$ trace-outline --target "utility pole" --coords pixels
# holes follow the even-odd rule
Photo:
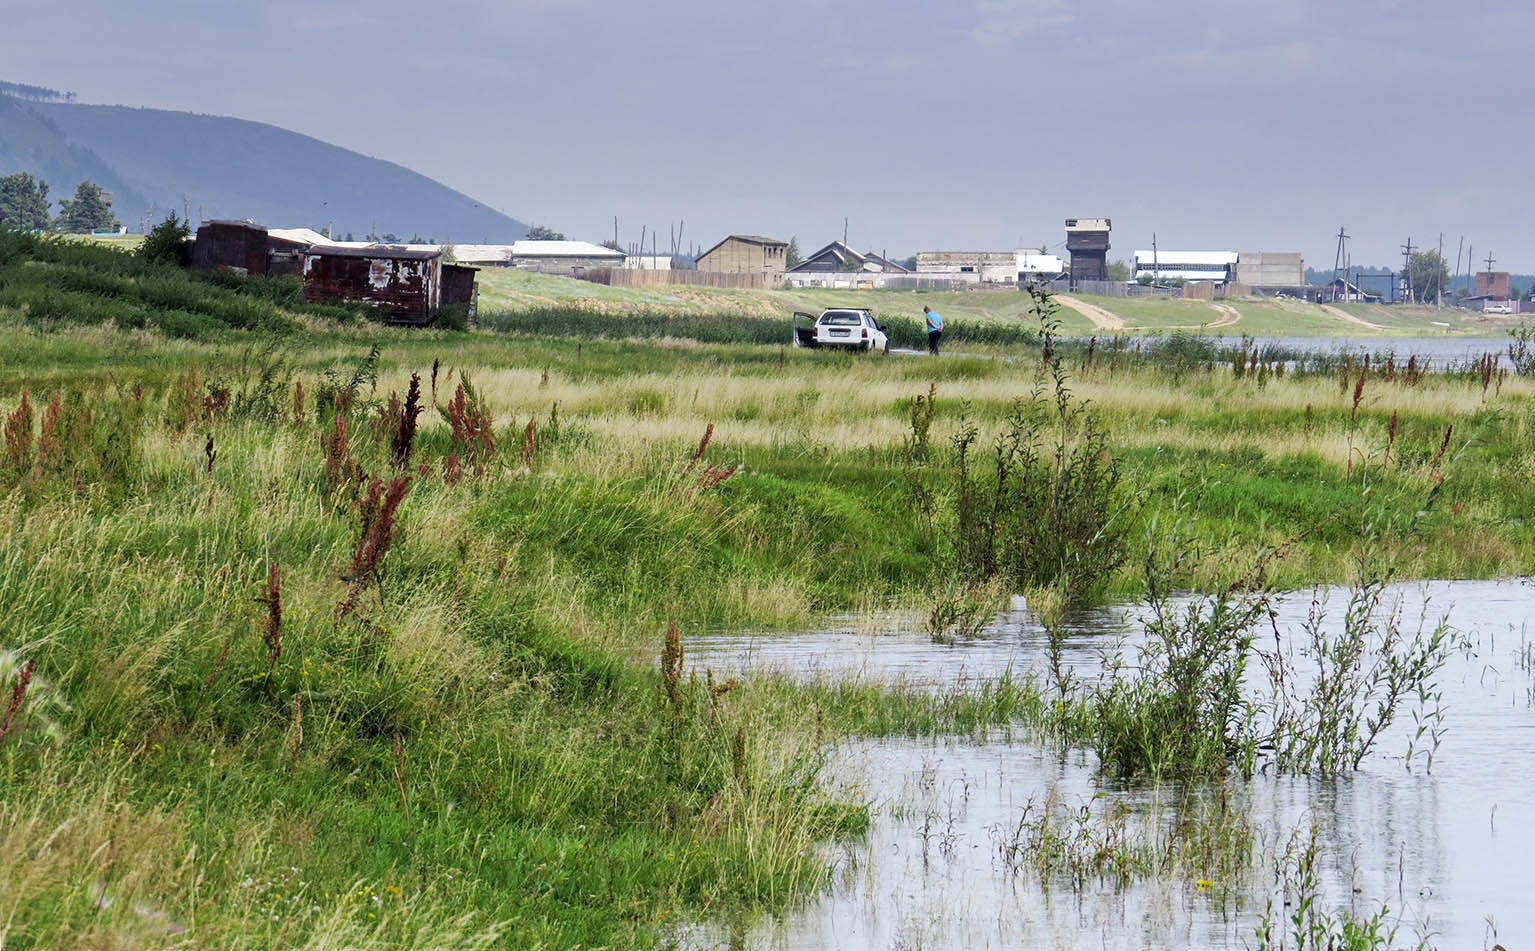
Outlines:
[[[842,243],[846,246],[848,237],[848,219],[845,215],[844,222],[844,234]]]
[[[615,250],[620,250],[619,243],[619,225],[618,216],[614,215],[614,237],[613,241]]]
[[[1153,233],[1153,287],[1158,286],[1160,283],[1158,246],[1157,233]]]
[[[1414,302],[1413,297],[1412,277],[1410,269],[1411,254],[1414,249],[1410,235],[1404,247],[1404,266],[1403,277],[1405,284],[1404,302],[1409,303]]]
[[[1344,227],[1340,227],[1335,254],[1335,263],[1332,282],[1332,300],[1336,303],[1338,296],[1338,282],[1340,274],[1340,268],[1345,267],[1345,249],[1348,238]],[[1347,271],[1343,270],[1343,279],[1347,284]]]
[[[1489,274],[1492,272],[1493,266],[1495,259],[1490,251],[1486,260],[1487,264],[1487,270]]]
[[[1457,249],[1457,261],[1454,279],[1452,281],[1452,291],[1458,283],[1458,279],[1460,272],[1461,262],[1461,258],[1464,242],[1464,237],[1462,234]]]
[[[1442,271],[1443,269],[1443,233],[1441,232],[1439,236],[1439,243],[1437,255],[1435,281],[1437,290],[1436,295],[1436,307],[1442,310],[1443,302]]]

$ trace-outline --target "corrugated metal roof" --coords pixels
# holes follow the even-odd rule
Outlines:
[[[541,257],[574,256],[591,257],[595,256],[608,257],[621,261],[626,255],[622,252],[588,242],[571,240],[558,241],[522,240],[514,242],[511,248],[513,257]]]
[[[460,262],[494,264],[504,264],[509,262],[512,252],[512,245],[476,245],[454,244],[454,258]]]
[[[440,250],[416,250],[400,247],[380,246],[358,247],[344,247],[332,245],[314,246],[305,252],[305,257],[321,256],[330,257],[348,257],[378,259],[417,260],[429,260],[440,256]]]
[[[266,231],[270,237],[300,243],[306,243],[312,245],[329,245],[338,243],[318,232],[308,228],[302,228],[282,229],[270,228]]]
[[[1233,265],[1237,263],[1239,255],[1233,251],[1198,251],[1158,250],[1155,254],[1156,263],[1163,270],[1175,269],[1180,265]],[[1154,257],[1152,250],[1135,250],[1134,255],[1137,262],[1149,267]]]

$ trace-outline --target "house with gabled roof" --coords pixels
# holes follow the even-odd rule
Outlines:
[[[770,285],[782,281],[786,267],[787,242],[758,235],[730,235],[697,258],[697,271],[704,272],[767,275]]]
[[[810,255],[796,267],[789,273],[844,272],[907,273],[908,269],[873,252],[860,253],[838,239]]]

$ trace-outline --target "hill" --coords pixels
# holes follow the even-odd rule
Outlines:
[[[50,199],[72,196],[76,183],[88,179],[113,192],[116,207],[122,210],[147,208],[148,201],[143,193],[132,185],[97,153],[72,141],[58,125],[37,111],[35,103],[0,94],[0,175],[26,170],[50,184]],[[137,217],[132,211],[120,211],[120,217],[125,213]]]
[[[193,214],[209,218],[251,218],[275,226],[333,227],[337,233],[391,232],[464,242],[510,241],[526,236],[527,226],[415,171],[269,124],[233,118],[143,108],[81,104],[65,101],[24,101],[0,93],[0,174],[28,170],[50,182],[52,197],[68,194],[82,177],[96,181],[116,193],[115,210],[124,223],[134,228],[147,213],[156,220],[188,203]]]

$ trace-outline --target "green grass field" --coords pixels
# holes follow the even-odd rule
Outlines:
[[[933,612],[953,586],[962,492],[955,447],[974,426],[982,462],[1041,378],[1040,352],[1019,340],[972,358],[861,357],[674,337],[645,341],[513,332],[387,330],[351,312],[308,306],[280,282],[185,274],[99,247],[0,237],[0,528],[0,708],[12,708],[0,745],[0,938],[7,947],[436,948],[665,946],[676,921],[781,913],[829,884],[824,844],[857,839],[879,791],[830,797],[815,781],[829,743],[872,736],[960,734],[1039,724],[1048,711],[1032,672],[928,695],[858,682],[721,681],[687,661],[688,640],[703,629],[809,629],[830,613]],[[1139,565],[1165,545],[1168,519],[1188,521],[1197,552],[1168,580],[1181,587],[1225,588],[1267,554],[1266,577],[1283,588],[1348,578],[1366,537],[1401,577],[1482,577],[1535,571],[1535,384],[1528,377],[1416,376],[1337,361],[1235,370],[1209,349],[1190,345],[1161,354],[1072,350],[1064,357],[1074,397],[1092,407],[1119,475],[1126,555],[1100,584],[1105,597],[1133,594]],[[725,306],[711,296],[677,305],[560,279],[495,272],[487,283],[601,324],[580,293],[608,290],[611,303],[707,318]],[[977,293],[943,304],[951,318],[1002,321]],[[793,310],[838,295],[748,296]],[[1140,319],[1182,319],[1162,302],[1147,302]],[[994,583],[966,595],[982,600],[1008,594]],[[405,413],[414,377],[421,416]]]
[[[786,318],[797,310],[814,313],[831,306],[863,306],[882,316],[919,317],[925,304],[937,310],[952,324],[1032,325],[1027,296],[1017,291],[995,290],[957,292],[799,289],[760,291],[694,287],[628,288],[610,287],[568,278],[501,269],[479,271],[482,311],[495,312],[580,305],[616,315],[632,312],[719,314]],[[1457,309],[1343,304],[1338,309],[1376,327],[1346,319],[1322,307],[1293,299],[1243,298],[1211,302],[1156,298],[1114,298],[1073,295],[1122,319],[1130,332],[1152,333],[1191,329],[1222,335],[1347,337],[1476,335],[1500,336],[1517,323],[1517,318],[1490,318]],[[1063,330],[1074,335],[1104,334],[1088,317],[1066,306],[1062,310]],[[1229,304],[1241,317],[1232,323],[1215,305]]]

